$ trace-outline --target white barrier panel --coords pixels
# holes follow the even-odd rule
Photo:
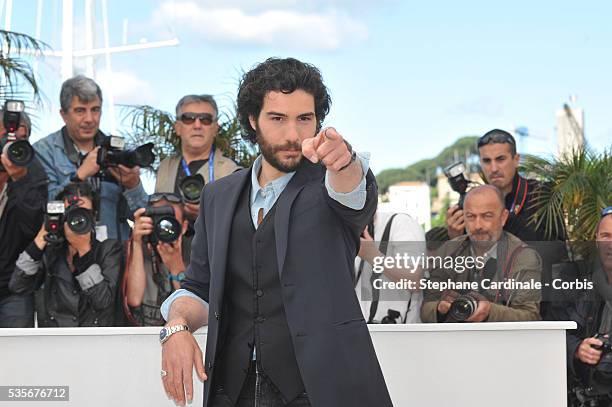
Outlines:
[[[526,322],[518,323],[444,324],[384,325],[370,326],[373,341],[395,406],[445,406],[488,407],[523,406],[558,407],[566,405],[565,330],[575,328],[574,322]],[[9,391],[4,386],[13,386],[17,389],[27,386],[69,386],[69,401],[54,401],[51,405],[55,407],[174,406],[164,394],[160,377],[161,354],[158,339],[159,327],[144,328],[76,328],[0,329],[0,393]],[[0,406],[28,407],[46,405],[47,402],[13,401],[0,401]],[[202,406],[202,387],[194,372],[195,388],[194,406]],[[195,334],[198,341],[204,348],[206,333],[204,329]],[[45,399],[49,401],[60,395],[55,390]],[[13,396],[28,392],[12,390]]]

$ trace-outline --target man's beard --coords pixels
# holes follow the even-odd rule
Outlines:
[[[281,145],[272,145],[267,142],[262,135],[262,133],[258,126],[256,128],[256,139],[262,154],[266,161],[274,168],[281,172],[288,173],[296,171],[299,166],[303,156],[301,154],[301,143],[288,141]],[[277,157],[280,151],[286,151],[291,150],[299,151],[300,155],[296,158],[282,161]]]

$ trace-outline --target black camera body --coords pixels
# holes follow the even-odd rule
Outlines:
[[[400,319],[401,315],[399,311],[391,309],[388,309],[387,314],[386,316],[382,318],[380,323],[383,324],[397,324]]]
[[[148,167],[152,165],[155,159],[155,154],[153,153],[154,143],[147,143],[133,149],[125,150],[125,141],[122,137],[110,135],[104,138],[99,150],[97,158],[97,164],[102,168],[115,167],[119,165],[123,165],[129,168],[134,168],[135,166],[144,167]]]
[[[478,306],[478,300],[475,296],[468,294],[462,294],[453,301],[447,315],[447,319],[446,322],[464,322],[474,314]]]
[[[600,346],[596,347],[593,347],[598,350],[602,351],[602,359],[607,354],[612,354],[612,343],[610,339],[607,335],[608,334],[599,333],[594,336],[594,338],[599,340],[603,342],[604,343]]]
[[[598,333],[593,337],[603,342],[602,346],[596,346],[590,345],[594,348],[603,351],[600,360],[595,366],[589,366],[588,380],[586,384],[581,382],[570,390],[571,405],[576,406],[610,406],[612,402],[612,344],[609,337],[602,333]]]
[[[167,243],[172,243],[178,239],[182,232],[182,226],[175,216],[173,207],[169,205],[164,206],[148,206],[142,216],[152,217],[153,221],[153,231],[148,237],[148,242],[155,248],[158,242]]]
[[[3,118],[3,125],[6,131],[6,135],[0,138],[0,153],[4,151],[5,146],[8,144],[7,153],[8,158],[15,166],[25,167],[34,159],[34,152],[33,148],[27,140],[19,140],[15,137],[21,121],[21,116],[25,107],[23,102],[18,100],[7,100],[4,105]],[[5,170],[0,162],[0,172]]]
[[[188,203],[199,204],[201,192],[204,187],[205,183],[203,176],[200,173],[195,175],[187,176],[181,181],[179,185],[179,189],[184,200],[184,201]]]
[[[464,174],[466,169],[464,164],[461,162],[457,162],[450,165],[444,169],[444,173],[446,176],[452,189],[460,195],[458,205],[460,209],[463,209],[463,205],[469,184],[469,181],[465,178]]]
[[[92,211],[88,209],[77,206],[78,198],[77,196],[65,210],[63,201],[50,201],[47,205],[44,224],[47,232],[45,239],[49,244],[60,243],[65,241],[63,225],[66,224],[75,234],[84,235],[92,232],[94,228],[95,224],[94,216]]]

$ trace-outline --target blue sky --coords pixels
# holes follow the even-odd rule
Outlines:
[[[356,0],[316,1],[269,0],[135,1],[123,2],[108,0],[111,45],[121,45],[124,20],[128,19],[127,43],[135,43],[146,37],[150,41],[179,38],[181,45],[112,56],[113,75],[104,75],[104,57],[96,61],[103,92],[113,88],[117,103],[150,104],[171,112],[181,95],[192,93],[210,93],[216,95],[222,108],[232,108],[240,72],[271,56],[293,56],[320,67],[334,103],[325,124],[335,126],[357,149],[371,152],[373,171],[402,166],[433,156],[460,136],[479,134],[496,127],[510,130],[523,125],[539,138],[530,140],[520,150],[538,154],[551,154],[556,151],[555,112],[574,94],[578,96],[576,105],[585,109],[586,139],[597,150],[612,146],[612,52],[612,26],[609,22],[612,2],[553,1],[531,2],[451,1],[421,2],[386,0],[378,2]],[[36,139],[61,127],[58,98],[60,85],[59,60],[47,56],[40,66],[40,80],[48,102],[38,115]],[[42,38],[56,50],[61,48],[61,0],[47,0],[43,4]],[[25,0],[13,3],[12,30],[34,34],[37,1]],[[83,1],[75,2],[75,45],[80,46],[83,35]],[[97,44],[102,46],[103,32],[100,24],[95,32]],[[108,129],[109,119],[103,115],[102,130]],[[99,1],[95,12],[100,22],[102,15]]]

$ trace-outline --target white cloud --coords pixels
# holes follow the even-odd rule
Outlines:
[[[179,2],[164,2],[153,14],[152,22],[156,26],[174,25],[179,30],[186,29],[200,36],[203,40],[212,43],[239,45],[289,46],[293,49],[335,50],[349,43],[367,38],[368,32],[365,24],[346,15],[335,11],[317,12],[276,8],[250,12],[236,6],[205,6],[192,1],[183,1]],[[269,5],[276,5],[272,0]]]
[[[100,86],[106,100],[108,100],[107,94],[112,90],[115,104],[155,104],[155,93],[151,84],[133,73],[124,71],[125,72],[113,71],[115,72],[101,71],[96,76],[96,80]]]

